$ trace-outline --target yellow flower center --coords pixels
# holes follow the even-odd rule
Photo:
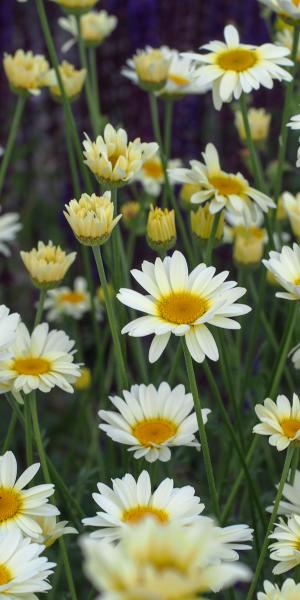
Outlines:
[[[21,494],[17,491],[15,489],[9,488],[0,487],[0,523],[3,523],[14,518],[18,514],[20,513],[23,503]]]
[[[150,446],[154,444],[161,444],[173,437],[176,433],[178,428],[177,425],[168,420],[157,418],[159,419],[151,419],[143,421],[139,423],[132,428],[132,434],[139,440],[140,444],[146,446]]]
[[[115,153],[108,157],[108,159],[110,162],[112,166],[112,168],[113,170],[118,160],[121,155],[122,154],[115,152],[117,153]]]
[[[247,70],[254,66],[257,62],[258,58],[255,50],[249,50],[241,48],[227,50],[221,53],[217,57],[217,63],[223,70],[227,71],[229,70],[238,72],[242,72]]]
[[[296,279],[295,277],[294,284],[295,285],[300,285],[300,277],[299,275]]]
[[[6,566],[7,565],[0,565],[0,585],[4,585],[8,583],[13,579],[12,575],[10,571]]]
[[[214,175],[210,176],[209,180],[211,184],[220,194],[225,196],[230,195],[240,195],[245,192],[245,187],[243,183],[237,177],[230,175]]]
[[[20,358],[15,360],[12,366],[12,370],[16,371],[17,373],[21,375],[38,376],[47,373],[51,370],[51,363],[47,360],[42,358],[36,357],[29,357],[27,358]]]
[[[163,169],[161,164],[160,161],[159,161],[150,160],[145,162],[143,166],[143,170],[146,174],[148,176],[154,179],[161,179],[163,176]]]
[[[182,292],[175,292],[162,297],[158,305],[159,316],[166,321],[177,324],[191,324],[203,315],[208,310],[209,304],[207,300],[197,295],[187,291]]]
[[[292,419],[286,419],[280,423],[282,429],[286,437],[290,438],[294,438],[300,428],[300,420],[291,418]]]
[[[183,86],[188,84],[190,80],[182,76],[174,74],[169,74],[168,76],[168,80],[175,84],[179,86]]]
[[[152,518],[160,523],[166,523],[170,520],[166,511],[149,506],[143,506],[141,505],[124,511],[122,519],[125,522],[129,524],[136,524],[148,517],[152,517]]]
[[[292,0],[292,4],[295,4],[293,5],[297,7],[300,6],[300,0]]]
[[[86,297],[87,296],[83,293],[81,292],[77,292],[73,291],[75,292],[68,292],[62,293],[59,297],[59,302],[62,303],[67,303],[76,304],[85,301]]]

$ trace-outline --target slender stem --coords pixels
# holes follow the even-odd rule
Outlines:
[[[115,227],[112,233],[111,238],[112,243],[113,263],[113,274],[114,286],[117,291],[121,286],[121,278],[120,249],[119,239],[120,233],[120,227]],[[117,188],[113,187],[111,191],[111,195],[114,206],[114,215],[117,215],[117,209],[118,211],[117,202]]]
[[[81,19],[79,15],[76,15],[78,42],[79,53],[81,65],[86,71],[85,88],[87,105],[89,111],[94,134],[97,135],[98,131],[98,115],[94,101],[94,97],[92,91],[90,78],[91,74],[88,67],[86,56],[86,51],[84,42],[81,31]]]
[[[207,437],[202,416],[202,409],[200,397],[198,391],[192,360],[184,339],[182,343],[185,361],[190,387],[193,397],[195,410],[197,419],[202,450],[206,473],[214,511],[217,518],[220,519],[221,514],[217,492],[213,472]]]
[[[240,106],[244,125],[246,134],[246,140],[250,155],[250,159],[254,177],[256,185],[261,191],[265,191],[265,183],[263,174],[263,170],[252,138],[247,109],[246,102],[246,98],[243,92],[240,98]]]
[[[26,456],[26,460],[27,466],[31,466],[33,462],[32,436],[32,428],[30,408],[30,398],[26,397],[24,400],[24,405],[25,427],[25,442]]]
[[[46,294],[47,293],[45,289],[41,289],[40,292],[37,310],[34,323],[34,328],[36,327],[40,324],[43,312],[44,302],[45,302]]]
[[[17,422],[17,417],[15,412],[13,411],[11,415],[11,417],[6,436],[2,447],[1,454],[3,455],[10,447],[11,443],[14,433]],[[33,463],[31,463],[28,463],[28,465]]]
[[[101,117],[101,110],[100,97],[98,80],[97,65],[97,58],[96,54],[97,50],[95,47],[91,47],[88,49],[89,63],[89,69],[91,77],[92,87],[92,91],[95,98],[95,103],[97,108],[98,118],[99,120]]]
[[[0,167],[0,197],[3,187],[6,173],[8,168],[12,153],[18,130],[21,119],[24,109],[26,101],[26,95],[19,95],[16,102],[15,109],[9,132],[8,138],[5,149],[5,152],[1,160]]]
[[[93,247],[93,252],[97,267],[101,285],[103,289],[104,296],[108,319],[112,335],[114,347],[115,348],[117,365],[117,376],[119,373],[119,381],[124,390],[128,388],[128,381],[127,372],[124,360],[116,322],[114,308],[113,308],[111,296],[109,291],[104,267],[100,247]]]
[[[165,100],[164,103],[164,151],[166,160],[168,161],[171,155],[172,130],[173,112],[173,100]]]
[[[260,555],[252,581],[247,595],[246,600],[252,600],[258,581],[263,565],[266,555],[269,543],[269,536],[273,527],[278,511],[279,504],[281,499],[282,495],[283,488],[286,481],[289,469],[293,455],[294,451],[294,447],[290,446],[287,452],[283,469],[280,481],[278,488],[273,509],[268,525],[265,536]]]
[[[214,215],[213,221],[209,237],[207,241],[207,243],[205,251],[205,261],[207,266],[211,265],[211,260],[212,252],[215,242],[216,238],[216,234],[220,219],[222,212],[223,211],[220,211]]]
[[[275,203],[277,203],[281,191],[284,163],[286,153],[288,136],[288,130],[287,123],[290,116],[291,107],[291,103],[293,99],[293,92],[295,80],[294,76],[297,68],[297,56],[299,41],[299,36],[300,30],[299,26],[295,26],[293,34],[293,42],[291,54],[291,60],[295,63],[291,70],[292,80],[287,83],[283,109],[281,127],[279,137],[279,141],[278,162],[276,172],[274,187],[274,197]],[[273,217],[275,220],[275,209],[273,212]]]

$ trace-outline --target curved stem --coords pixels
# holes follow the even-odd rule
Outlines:
[[[17,100],[13,117],[11,124],[7,142],[6,144],[5,151],[0,164],[0,197],[3,188],[5,177],[9,164],[14,145],[18,130],[21,119],[24,109],[26,101],[26,96],[19,95]]]
[[[15,412],[12,412],[12,413],[6,436],[1,450],[1,452],[2,456],[10,447],[11,443],[14,433],[17,422],[17,416]],[[29,462],[28,467],[30,463]]]
[[[43,309],[46,296],[47,293],[45,289],[41,289],[40,292],[37,310],[34,323],[34,328],[38,326],[40,324],[43,312]]]
[[[191,391],[193,397],[195,410],[197,419],[202,450],[206,473],[214,511],[217,518],[220,520],[221,514],[217,492],[215,483],[207,438],[204,424],[202,416],[202,409],[200,397],[198,391],[195,375],[192,359],[188,349],[184,340],[183,339],[182,344],[184,355],[187,372]]]
[[[88,108],[90,115],[94,135],[98,135],[98,113],[96,107],[94,103],[94,99],[91,87],[91,82],[90,78],[91,74],[88,67],[86,56],[86,50],[84,42],[81,31],[81,19],[79,15],[76,16],[77,28],[78,44],[80,60],[82,68],[86,70],[85,88],[86,96],[86,100]]]

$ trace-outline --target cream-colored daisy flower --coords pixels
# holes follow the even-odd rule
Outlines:
[[[20,217],[18,213],[7,213],[0,216],[0,253],[7,257],[11,255],[11,253],[7,243],[14,241],[18,232],[23,227],[20,221]]]
[[[287,292],[276,292],[276,297],[288,300],[299,300],[300,296],[300,247],[297,243],[293,243],[293,249],[287,246],[283,246],[280,252],[272,251],[269,254],[269,259],[262,261],[266,268],[272,273],[276,280]]]
[[[233,256],[236,263],[240,265],[255,266],[260,264],[264,253],[264,247],[268,240],[268,236],[266,231],[263,226],[263,213],[257,208],[255,219],[251,219],[234,215],[229,212],[226,216],[227,220],[230,225],[224,228],[224,242],[233,243]]]
[[[170,59],[166,82],[162,89],[158,90],[157,95],[161,96],[166,99],[177,100],[187,95],[196,94],[203,94],[207,92],[210,87],[209,85],[204,85],[200,83],[200,75],[201,67],[196,67],[195,62],[188,57],[182,55],[176,50],[172,50],[171,61]]]
[[[268,581],[264,581],[264,592],[259,592],[257,595],[257,600],[297,600],[300,596],[300,584],[289,578],[285,580],[281,588],[276,584],[274,584]]]
[[[94,47],[102,44],[107,37],[112,33],[117,26],[118,20],[114,15],[109,15],[106,10],[96,11],[93,10],[88,12],[80,17],[80,30],[82,38],[87,46]],[[76,43],[78,35],[78,31],[76,18],[72,15],[67,16],[69,17],[62,17],[57,20],[61,28],[71,34],[72,38],[67,41],[62,47],[62,51],[66,52]]]
[[[164,171],[160,157],[157,151],[150,159],[144,162],[140,170],[136,175],[134,179],[135,181],[139,181],[142,185],[146,193],[154,197],[156,197],[160,195],[163,185],[165,181]],[[176,168],[181,166],[181,159],[172,159],[168,161],[168,169]]]
[[[10,348],[11,357],[0,362],[0,381],[10,385],[13,391],[23,391],[26,395],[37,389],[47,394],[55,386],[69,393],[73,393],[73,385],[80,374],[80,365],[74,363],[74,348],[75,342],[68,337],[64,331],[53,330],[49,331],[48,323],[43,323],[34,328],[31,336],[25,324],[21,323],[18,327],[15,341]]]
[[[44,308],[47,312],[46,316],[48,321],[53,321],[60,320],[65,316],[79,320],[91,309],[90,295],[87,286],[87,281],[82,277],[77,277],[74,281],[73,288],[67,287],[62,287],[48,291],[44,304]]]
[[[54,246],[51,240],[46,244],[39,240],[37,248],[33,248],[30,252],[21,251],[20,255],[25,266],[30,275],[34,285],[40,288],[49,289],[57,287],[61,282],[69,268],[76,258],[76,252],[68,254],[62,250],[60,246]]]
[[[212,84],[212,92],[214,105],[217,110],[221,109],[223,102],[231,102],[233,98],[239,99],[243,92],[247,94],[262,86],[271,89],[273,85],[273,80],[286,81],[291,81],[292,75],[284,68],[294,65],[287,57],[290,51],[285,47],[269,43],[258,46],[240,43],[239,34],[236,28],[232,25],[227,25],[224,30],[225,42],[214,41],[205,45],[200,49],[208,51],[204,53],[183,53],[188,57],[203,65],[199,77],[199,83],[203,85]]]
[[[85,518],[82,521],[84,525],[96,527],[96,531],[89,534],[95,538],[106,538],[111,541],[119,539],[125,530],[139,523],[145,519],[151,518],[164,525],[172,521],[185,525],[193,523],[198,519],[200,514],[205,509],[199,497],[195,496],[195,489],[191,486],[185,486],[181,488],[174,488],[174,481],[168,478],[164,479],[153,493],[151,487],[151,482],[148,472],[144,470],[136,481],[131,474],[127,474],[121,479],[112,479],[113,489],[101,483],[97,484],[99,493],[93,493],[93,499],[102,510],[98,512],[95,517]]]
[[[106,191],[103,195],[99,196],[95,194],[89,195],[85,193],[81,195],[80,200],[72,199],[65,207],[64,215],[73,231],[74,234],[80,243],[90,246],[96,245],[98,246],[107,241],[122,215],[117,215],[114,219],[114,205],[111,199],[111,191]]]
[[[65,535],[78,534],[78,532],[75,528],[68,525],[68,521],[57,521],[57,518],[54,516],[40,516],[35,518],[35,520],[41,528],[41,533],[38,535],[37,542],[48,548],[54,544],[58,539]]]
[[[59,73],[60,73],[64,89],[67,96],[72,101],[78,98],[83,88],[87,73],[85,69],[77,69],[70,63],[64,60],[59,67]],[[62,96],[56,73],[54,69],[50,69],[44,79],[44,85],[49,87],[50,92],[55,99],[61,100]]]
[[[18,528],[27,536],[36,538],[41,534],[42,530],[40,526],[35,519],[40,516],[54,516],[59,514],[58,508],[48,502],[49,497],[53,495],[54,491],[54,484],[43,484],[24,489],[34,477],[40,468],[40,464],[36,463],[27,468],[17,480],[17,462],[15,456],[11,451],[7,451],[4,455],[0,456],[0,535],[13,528]]]
[[[283,19],[290,23],[294,24],[300,20],[300,4],[299,0],[259,0],[262,4],[266,6],[275,12]]]
[[[101,595],[102,600],[151,600],[196,600],[203,597],[203,593],[216,592],[239,581],[249,580],[250,571],[241,563],[222,561],[222,555],[224,547],[212,520],[202,519],[191,528],[185,528],[176,523],[167,524],[163,527],[149,520],[124,533],[121,542],[116,546],[105,541],[83,538],[82,544],[85,560],[85,572]]]
[[[56,567],[55,563],[49,562],[47,557],[40,556],[44,546],[32,542],[28,537],[24,538],[18,529],[15,529],[0,535],[0,598],[4,600],[37,600],[36,594],[48,592],[51,588],[48,578],[53,572],[53,567]]]
[[[43,55],[34,55],[31,51],[25,52],[21,49],[16,51],[14,55],[5,54],[3,61],[4,70],[8,79],[10,85],[14,91],[21,94],[28,93],[35,95],[40,94],[41,89],[44,85],[43,81],[49,69],[49,64]]]
[[[228,275],[228,270],[215,275],[215,267],[207,267],[202,262],[189,274],[186,260],[182,252],[176,251],[171,256],[167,256],[163,261],[158,257],[154,263],[143,261],[141,271],[136,269],[131,271],[132,275],[149,294],[143,295],[130,289],[122,288],[116,296],[122,303],[147,315],[136,319],[129,323],[123,328],[122,332],[137,337],[154,334],[149,353],[149,362],[155,362],[160,357],[167,345],[172,333],[177,336],[184,336],[190,355],[198,362],[203,362],[206,356],[212,360],[218,360],[218,348],[211,332],[207,325],[213,325],[217,327],[239,329],[240,325],[235,321],[236,317],[247,313],[251,310],[249,306],[235,302],[246,293],[245,288],[238,287],[235,281],[225,281]]]
[[[193,411],[193,401],[192,394],[186,394],[184,386],[180,384],[172,390],[167,382],[162,382],[157,390],[153,385],[133,385],[129,391],[123,391],[123,398],[116,396],[109,396],[117,411],[99,410],[99,418],[106,422],[98,426],[103,430],[115,441],[130,446],[129,450],[134,452],[134,458],[145,458],[149,463],[158,460],[165,462],[171,459],[171,448],[178,446],[191,446],[201,448],[194,434],[198,429],[196,415]],[[207,423],[207,415],[212,411],[203,408],[202,413],[203,422]]]
[[[282,195],[283,202],[286,213],[290,222],[291,227],[294,234],[296,238],[300,239],[300,195],[299,191],[296,195],[293,195],[289,192],[284,192]]]
[[[274,575],[279,575],[288,571],[296,567],[300,564],[300,515],[293,515],[285,522],[281,517],[273,532],[269,537],[273,540],[277,540],[269,546],[270,552],[270,558],[278,563],[273,569]]]
[[[209,201],[209,207],[212,214],[219,212],[225,207],[228,211],[238,215],[244,214],[249,218],[254,217],[256,204],[263,212],[267,212],[269,208],[275,208],[275,204],[272,199],[258,190],[250,186],[248,182],[241,173],[228,173],[221,168],[218,152],[213,144],[209,143],[206,147],[205,152],[202,154],[204,162],[194,160],[190,161],[190,169],[180,168],[167,170],[172,181],[178,183],[197,184],[202,188],[191,196],[191,203],[200,204]]]
[[[271,118],[271,114],[267,112],[264,108],[250,108],[248,111],[248,120],[252,138],[254,142],[261,142],[265,140],[268,136],[270,128]],[[247,138],[242,113],[238,110],[235,114],[235,125],[238,132],[240,138],[242,142],[246,142]]]
[[[128,137],[126,131],[122,129],[115,130],[111,124],[107,124],[105,128],[103,138],[100,134],[93,143],[87,135],[83,143],[85,162],[96,178],[101,183],[111,186],[119,186],[124,185],[133,179],[146,161],[150,159],[158,150],[158,146],[155,142],[149,143],[142,143],[139,137],[132,142],[128,142]]]
[[[0,305],[0,360],[6,360],[10,358],[12,354],[10,350],[11,345],[15,342],[17,329],[20,321],[20,316],[16,313],[10,313],[10,310],[4,305]]]
[[[205,205],[200,207],[196,210],[190,210],[191,231],[201,240],[208,240],[211,234],[212,229],[214,220],[214,216],[210,211],[209,207],[209,203],[205,203]],[[215,234],[215,240],[219,240],[223,237],[224,223],[224,210],[220,216],[219,222]]]
[[[269,436],[269,441],[270,445],[274,446],[280,451],[284,450],[293,442],[300,440],[300,404],[299,397],[295,393],[293,394],[292,405],[286,396],[280,394],[277,398],[276,403],[269,398],[265,399],[264,404],[257,404],[254,411],[261,422],[253,427],[253,432],[261,435],[265,435]]]
[[[130,59],[127,60],[127,66],[120,72],[126,77],[147,91],[157,91],[163,88],[167,81],[169,69],[173,53],[167,46],[162,46],[158,48],[153,48],[149,46],[142,50],[137,50],[136,54]]]
[[[163,209],[151,205],[147,221],[146,232],[147,242],[151,248],[158,252],[163,251],[165,252],[171,249],[175,245],[177,237],[175,219],[175,209],[169,210],[167,208]]]
[[[293,481],[289,483],[285,482],[282,493],[282,499],[279,504],[277,514],[281,514],[290,516],[296,514],[300,516],[300,471],[296,470]],[[268,512],[272,512],[274,506],[270,506],[266,508]],[[290,481],[290,479],[287,480]]]

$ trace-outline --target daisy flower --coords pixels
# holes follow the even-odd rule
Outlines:
[[[46,593],[52,588],[48,581],[48,577],[52,574],[55,563],[49,562],[47,557],[40,556],[45,547],[36,543],[32,543],[28,537],[24,539],[20,531],[16,529],[0,535],[0,598],[11,600],[37,600],[36,593]]]
[[[162,209],[158,207],[154,207],[151,205],[148,215],[146,230],[146,235],[147,241],[150,247],[159,253],[162,250],[166,252],[175,245],[177,236],[175,218],[175,213],[174,209],[170,210],[166,208]]]
[[[264,108],[250,108],[248,111],[248,120],[252,138],[254,142],[261,142],[265,140],[268,136],[270,128],[271,118],[271,114],[267,112]],[[242,142],[246,142],[247,138],[242,112],[238,110],[235,114],[235,125],[238,132],[240,138]]]
[[[134,452],[135,459],[144,457],[148,462],[153,462],[158,459],[164,462],[170,460],[171,456],[170,446],[193,446],[199,449],[200,446],[194,434],[198,429],[196,415],[193,411],[193,401],[192,394],[186,394],[184,385],[178,385],[172,390],[167,382],[162,382],[157,390],[153,385],[133,385],[129,391],[123,391],[123,399],[117,396],[109,398],[118,412],[100,410],[98,414],[106,423],[99,426],[103,430],[115,441],[130,446],[129,450]],[[203,408],[202,413],[203,422],[207,423],[207,415],[212,411]]]
[[[128,137],[126,131],[122,129],[115,130],[110,123],[105,126],[103,137],[100,134],[93,143],[87,135],[83,142],[85,163],[89,168],[99,182],[112,186],[120,186],[132,181],[144,163],[148,160],[157,152],[158,146],[155,142],[151,143],[142,143],[139,137],[132,142],[128,142]]]
[[[141,271],[135,269],[131,271],[132,275],[150,295],[146,296],[132,290],[122,288],[116,297],[124,304],[147,314],[132,321],[123,328],[122,332],[137,337],[154,334],[149,353],[149,362],[154,362],[159,358],[166,347],[172,333],[178,336],[185,336],[185,340],[191,356],[198,362],[203,362],[206,356],[215,361],[218,360],[218,351],[216,343],[207,325],[208,324],[223,328],[230,328],[237,329],[241,327],[233,318],[247,313],[251,310],[249,306],[235,302],[246,293],[245,288],[238,287],[235,281],[225,281],[228,275],[228,270],[215,275],[215,268],[200,264],[189,274],[186,260],[181,252],[175,251],[172,256],[167,256],[163,261],[157,257],[154,264],[147,261],[143,262]]]
[[[261,3],[277,13],[280,17],[289,22],[291,21],[294,25],[294,21],[300,20],[300,5],[299,0],[259,0]]]
[[[80,17],[80,29],[81,35],[86,45],[93,47],[100,45],[112,32],[117,27],[118,19],[114,16],[109,14],[104,10],[98,11],[92,10]],[[62,17],[58,19],[58,23],[62,29],[71,34],[72,38],[65,43],[62,47],[62,52],[66,52],[76,43],[78,35],[77,21],[74,15],[70,15],[67,17]]]
[[[173,53],[171,49],[166,46],[162,46],[158,48],[153,48],[149,46],[142,50],[137,50],[136,54],[130,59],[127,60],[127,66],[121,70],[122,75],[123,75],[147,91],[157,91],[163,88],[167,81],[168,73]]]
[[[51,546],[61,537],[65,535],[73,534],[77,534],[78,532],[74,527],[68,526],[68,521],[57,521],[57,518],[54,516],[41,516],[36,518],[35,520],[41,528],[41,533],[38,535],[37,542],[44,545],[47,548]]]
[[[270,558],[278,562],[278,563],[273,569],[274,574],[279,575],[288,571],[296,567],[300,564],[300,515],[293,515],[288,519],[287,523],[282,519],[280,519],[273,532],[270,536],[270,539],[277,540],[270,545]]]
[[[33,95],[39,95],[44,84],[43,81],[49,69],[49,64],[43,55],[34,55],[31,51],[25,52],[21,49],[18,49],[14,55],[4,54],[3,65],[6,76],[13,91],[23,94],[26,92]]]
[[[289,192],[284,192],[282,195],[282,199],[286,215],[287,215],[290,222],[291,228],[296,238],[300,239],[300,193],[293,195]]]
[[[217,41],[211,42],[200,48],[207,51],[203,54],[191,53],[183,53],[203,66],[200,72],[199,83],[204,85],[212,84],[213,103],[217,111],[221,109],[223,102],[231,102],[233,98],[237,100],[244,93],[248,94],[261,86],[271,89],[273,85],[273,80],[286,81],[292,81],[292,75],[285,68],[293,65],[292,61],[286,58],[289,54],[289,50],[285,47],[268,43],[258,46],[240,43],[239,34],[236,28],[232,25],[227,25],[224,30],[225,42]]]
[[[250,571],[242,564],[225,562],[221,559],[224,546],[212,521],[203,519],[191,528],[185,528],[174,522],[161,528],[157,523],[149,520],[124,533],[121,542],[116,546],[105,541],[83,538],[82,545],[85,561],[84,567],[87,575],[95,587],[101,594],[101,599],[127,600],[125,599],[148,600],[153,597],[157,600],[181,600],[185,599],[196,600],[205,593],[218,591],[239,581],[249,580]]]
[[[283,488],[282,495],[283,500],[281,500],[279,506],[278,510],[278,514],[291,515],[296,514],[300,516],[300,471],[296,470],[294,477],[293,483],[285,483]],[[268,512],[272,512],[274,506],[269,506],[267,509]]]
[[[165,179],[164,172],[161,160],[158,152],[156,152],[150,159],[144,162],[140,170],[136,175],[134,179],[135,181],[139,181],[142,185],[146,193],[154,197],[156,197],[160,195]],[[168,168],[175,168],[180,167],[181,163],[181,159],[173,159],[168,161]]]
[[[300,296],[300,247],[297,243],[293,243],[293,249],[287,246],[283,246],[280,252],[272,251],[269,254],[269,259],[262,261],[266,268],[272,273],[276,280],[287,292],[276,292],[276,297],[288,300],[299,300]]]
[[[157,91],[157,95],[161,96],[166,99],[177,100],[189,94],[203,94],[211,87],[208,85],[204,85],[200,83],[200,77],[201,67],[196,67],[195,62],[188,57],[182,55],[176,50],[172,50],[172,55],[169,64],[166,82],[163,88]]]
[[[84,525],[96,527],[96,531],[91,533],[92,538],[105,538],[111,541],[119,539],[125,530],[139,523],[146,518],[153,519],[159,523],[164,525],[170,522],[175,521],[183,526],[196,522],[204,508],[199,497],[195,496],[195,489],[191,486],[185,486],[181,488],[174,488],[174,481],[168,477],[162,481],[153,493],[151,487],[151,482],[148,472],[144,470],[136,481],[131,474],[127,474],[121,479],[112,479],[112,489],[106,485],[99,483],[97,485],[99,493],[93,493],[93,499],[103,511],[98,511],[95,517],[82,519]]]
[[[111,191],[106,191],[101,197],[95,194],[89,195],[85,193],[81,195],[80,200],[72,199],[65,207],[64,215],[70,226],[75,236],[80,243],[88,246],[101,245],[108,240],[115,226],[116,226],[122,215],[117,215],[114,219],[114,205],[111,199]]]
[[[78,277],[74,280],[74,284],[73,288],[67,287],[63,287],[47,291],[44,307],[47,311],[47,320],[51,321],[60,320],[64,315],[79,320],[90,310],[90,295],[87,288],[87,281],[82,277]]]
[[[22,391],[26,394],[38,389],[46,393],[56,386],[65,391],[70,393],[74,391],[72,385],[80,374],[80,365],[74,363],[74,349],[75,342],[68,337],[63,331],[54,330],[50,331],[47,322],[36,326],[31,335],[24,323],[20,323],[17,329],[16,339],[10,348],[12,356],[8,359],[0,362],[0,381],[8,383],[13,391]]]
[[[14,343],[16,336],[17,329],[20,319],[19,314],[15,313],[10,313],[9,309],[4,305],[0,305],[0,360],[7,360],[11,355],[10,346]]]
[[[4,455],[0,457],[0,535],[13,528],[19,528],[27,537],[36,538],[43,532],[36,520],[36,517],[43,516],[54,516],[59,514],[58,509],[48,502],[48,498],[54,494],[54,484],[43,484],[24,489],[34,477],[40,468],[40,464],[36,463],[27,468],[17,480],[17,462],[15,456],[11,451],[7,451]]]
[[[78,98],[83,88],[86,77],[86,69],[77,69],[70,63],[64,60],[59,66],[59,71],[65,92],[68,98],[72,101]],[[44,85],[49,87],[50,92],[55,99],[61,100],[62,97],[60,87],[55,70],[54,69],[50,69],[44,79]]]
[[[222,554],[222,559],[228,561],[235,561],[239,560],[239,555],[237,551],[240,550],[244,551],[245,550],[251,549],[251,545],[245,543],[253,540],[253,529],[249,528],[248,524],[238,524],[236,525],[232,525],[225,527],[217,527],[216,529],[224,546]]]
[[[20,218],[18,213],[7,213],[0,216],[0,253],[7,257],[11,255],[7,242],[11,242],[15,240],[17,232],[23,227],[20,222]]]
[[[297,600],[298,597],[300,597],[300,583],[296,583],[294,580],[289,578],[285,580],[281,588],[276,584],[274,584],[268,581],[264,581],[264,592],[259,592],[257,595],[257,600]]]
[[[232,174],[225,171],[221,168],[218,152],[213,144],[209,143],[202,154],[204,162],[194,160],[190,161],[190,169],[184,168],[179,168],[168,170],[169,175],[172,181],[177,183],[198,184],[201,189],[195,192],[191,197],[191,203],[200,204],[209,201],[209,208],[211,213],[214,214],[220,211],[225,207],[228,211],[238,215],[244,214],[248,216],[254,218],[256,204],[263,212],[267,212],[269,208],[276,208],[273,200],[258,190],[250,186],[248,182],[241,173]]]
[[[286,396],[280,394],[277,398],[276,403],[269,398],[265,399],[264,405],[258,404],[255,407],[255,412],[261,422],[253,427],[253,432],[262,435],[270,436],[269,441],[270,445],[275,446],[278,451],[285,450],[291,443],[300,439],[300,406],[299,397],[294,392],[293,396],[292,405]]]
[[[76,252],[68,254],[62,250],[60,246],[54,246],[51,240],[46,244],[39,240],[37,247],[28,252],[21,251],[20,254],[23,262],[32,279],[33,283],[38,287],[44,289],[49,289],[57,287],[60,283],[76,257]]]

